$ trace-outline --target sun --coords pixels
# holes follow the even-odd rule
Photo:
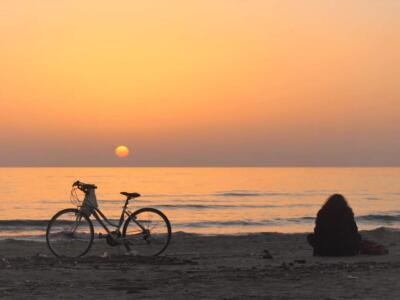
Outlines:
[[[122,158],[127,157],[129,155],[129,151],[128,147],[124,146],[125,145],[121,145],[115,148],[115,153],[117,157]]]

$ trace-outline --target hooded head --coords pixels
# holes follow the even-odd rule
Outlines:
[[[319,215],[326,215],[324,216],[330,215],[334,216],[349,215],[354,216],[353,212],[351,208],[348,204],[344,196],[340,194],[332,194],[327,200],[320,210]]]

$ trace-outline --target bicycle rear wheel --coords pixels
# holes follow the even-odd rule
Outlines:
[[[132,251],[141,256],[157,256],[166,250],[171,238],[171,226],[169,221],[165,215],[161,211],[151,208],[143,208],[134,212],[125,223],[122,236],[125,240],[125,246],[128,251]]]
[[[55,214],[48,224],[46,235],[46,239],[48,247],[55,256],[62,257],[70,257],[70,258],[83,256],[87,253],[92,245],[94,237],[94,232],[93,225],[89,217],[83,214],[77,209],[64,209]]]

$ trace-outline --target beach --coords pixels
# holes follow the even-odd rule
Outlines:
[[[171,245],[162,256],[151,258],[125,255],[122,247],[111,247],[105,244],[104,240],[96,240],[95,245],[87,256],[77,259],[60,259],[53,257],[44,242],[16,240],[9,239],[0,241],[0,297],[10,299],[50,299],[54,298],[71,299],[83,298],[88,299],[242,299],[400,299],[399,273],[400,269],[400,238],[399,231],[382,227],[368,231],[361,231],[363,237],[382,243],[389,249],[389,254],[381,256],[360,255],[353,257],[312,257],[312,250],[305,240],[305,234],[261,233],[246,235],[225,235],[207,236],[177,232],[173,234]]]

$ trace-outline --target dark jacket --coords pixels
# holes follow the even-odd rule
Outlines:
[[[314,255],[323,256],[349,256],[359,254],[361,237],[357,227],[352,210],[349,208],[341,211],[329,211],[321,209],[318,213],[314,230],[314,234],[308,236],[308,240],[314,249]]]

